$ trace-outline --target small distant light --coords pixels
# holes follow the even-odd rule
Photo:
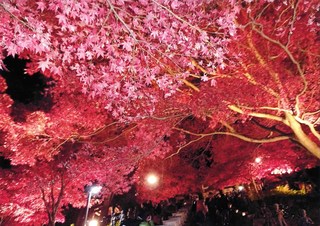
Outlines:
[[[273,170],[273,171],[270,173],[275,175],[278,174],[278,175],[285,174],[289,174],[294,171],[290,168],[291,167],[285,166],[283,167],[279,167]]]
[[[89,221],[89,226],[98,226],[99,225],[97,220],[93,220]]]
[[[242,212],[242,216],[246,216],[246,212]]]
[[[255,162],[257,163],[261,163],[262,160],[261,157],[257,157],[256,159],[255,157]]]
[[[244,187],[240,185],[239,187],[238,185],[238,190],[241,191],[245,188]]]
[[[234,211],[237,213],[240,211],[237,209]]]

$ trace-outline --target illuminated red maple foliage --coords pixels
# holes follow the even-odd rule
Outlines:
[[[231,184],[244,183],[247,179],[267,177],[276,169],[283,166],[295,170],[319,165],[320,153],[320,91],[319,58],[320,42],[318,1],[266,0],[257,2],[249,0],[198,1],[194,0],[127,0],[35,1],[27,0],[13,1],[5,0],[0,3],[0,69],[7,70],[3,60],[9,56],[28,60],[25,72],[31,76],[38,71],[53,81],[44,94],[51,97],[52,103],[48,110],[43,110],[38,107],[46,100],[24,104],[17,103],[6,91],[9,84],[0,76],[0,151],[2,156],[11,160],[12,167],[1,172],[4,183],[8,188],[3,190],[3,198],[18,194],[24,198],[11,200],[2,198],[0,211],[3,216],[12,216],[16,222],[48,222],[52,224],[60,217],[59,213],[63,204],[70,203],[77,207],[85,204],[84,186],[96,182],[105,185],[104,195],[126,192],[130,186],[145,174],[146,162],[151,160],[160,165],[165,161],[175,161],[174,167],[166,169],[163,192],[155,196],[163,198],[199,185],[212,185],[218,188]],[[46,208],[46,203],[54,201],[42,199],[37,183],[42,184],[42,188],[54,192],[55,209]],[[257,170],[251,164],[258,152],[264,163]],[[177,183],[181,177],[188,178],[183,188]],[[62,169],[63,176],[56,172],[56,168]],[[26,211],[23,219],[19,207]],[[67,158],[72,167],[64,166]],[[8,177],[17,182],[10,185]],[[19,173],[20,177],[15,179],[14,172]],[[42,178],[34,182],[35,177]]]

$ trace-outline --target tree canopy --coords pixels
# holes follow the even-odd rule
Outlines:
[[[268,177],[276,172],[290,172],[319,165],[320,153],[320,76],[319,72],[320,42],[320,6],[318,1],[270,0],[255,1],[217,0],[200,1],[196,0],[37,0],[3,0],[0,4],[0,70],[0,153],[3,158],[10,160],[10,167],[1,170],[1,215],[17,223],[54,222],[61,219],[60,209],[69,202],[76,207],[85,205],[84,187],[94,183],[102,184],[104,196],[126,192],[136,183],[143,198],[148,190],[142,181],[147,171],[157,169],[163,178],[161,190],[154,190],[156,199],[196,190],[201,185],[219,188],[230,185],[245,183],[254,178]],[[19,95],[16,86],[19,80],[25,92]],[[21,68],[25,75],[16,70],[18,62],[23,62]],[[254,161],[258,156],[263,161],[257,165]],[[27,84],[28,78],[36,78]],[[182,177],[185,184],[181,186]],[[33,90],[27,89],[34,85]]]

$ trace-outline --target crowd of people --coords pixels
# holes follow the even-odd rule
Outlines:
[[[217,194],[209,193],[208,197],[204,198],[200,192],[195,198],[191,208],[188,226],[257,226],[305,226],[314,225],[314,221],[307,215],[307,211],[302,208],[291,206],[290,207],[280,203],[272,202],[267,205],[264,200],[251,201],[244,193],[233,193],[225,194],[221,192]]]
[[[147,226],[162,225],[165,220],[169,219],[175,212],[186,204],[183,199],[179,200],[172,198],[157,203],[153,203],[149,201],[144,202],[138,205],[132,206],[125,209],[122,208],[117,204],[109,208],[109,212],[105,220],[108,226]]]
[[[107,218],[105,220],[107,226],[148,226],[163,225],[163,222],[169,218],[182,207],[188,208],[188,218],[183,226],[308,226],[312,225],[316,226],[312,218],[308,216],[306,209],[286,203],[282,203],[281,200],[267,200],[263,199],[257,200],[250,200],[245,193],[239,192],[229,193],[225,194],[221,192],[214,194],[210,192],[204,197],[202,193],[190,195],[178,200],[173,198],[157,203],[152,203],[151,201],[147,201],[140,204],[123,209],[118,204],[111,207]]]

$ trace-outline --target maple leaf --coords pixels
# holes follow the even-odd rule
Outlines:
[[[216,86],[217,82],[216,80],[212,78],[210,82],[211,87],[212,86]]]
[[[42,70],[43,73],[46,69],[49,69],[52,64],[49,59],[48,59],[40,61],[38,63],[38,68]]]
[[[68,24],[67,21],[67,17],[66,16],[62,14],[58,14],[57,16],[56,14],[56,18],[58,18],[59,24],[63,25],[67,25]]]
[[[18,46],[14,43],[10,42],[10,44],[6,47],[8,54],[9,55],[14,56],[19,53]]]
[[[172,10],[173,9],[178,9],[181,4],[178,0],[173,0],[171,3]]]
[[[105,54],[103,49],[98,45],[95,45],[93,48],[94,53],[98,56],[96,57],[104,57],[104,53]]]
[[[35,3],[39,6],[36,8],[39,9],[42,13],[46,8],[47,7],[45,3],[41,1]]]
[[[208,74],[203,74],[205,75],[201,76],[201,80],[205,82],[209,80],[208,76],[206,75]]]
[[[126,42],[122,43],[123,48],[129,52],[133,51],[132,50],[132,43],[130,42]]]

